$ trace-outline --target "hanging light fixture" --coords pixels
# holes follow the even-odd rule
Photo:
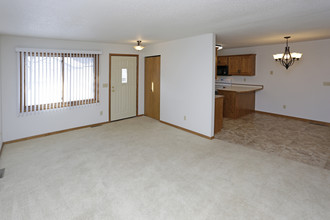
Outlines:
[[[144,49],[144,48],[141,44],[142,41],[138,40],[137,42],[137,46],[134,46],[134,49],[140,51]]]
[[[218,50],[224,49],[223,48],[223,46],[219,44],[216,44],[217,51]]]
[[[273,56],[274,60],[279,62],[287,69],[292,65],[293,65],[294,62],[298,60],[302,57],[302,53],[298,53],[294,52],[295,53],[290,53],[290,47],[288,45],[288,39],[292,37],[289,36],[285,36],[287,37],[283,37],[286,39],[286,43],[285,52],[282,54],[274,54]]]

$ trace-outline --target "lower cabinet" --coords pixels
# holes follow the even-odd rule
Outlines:
[[[214,134],[220,131],[221,131],[223,122],[223,103],[224,97],[222,96],[216,96],[215,101],[215,107],[214,124]]]
[[[220,94],[224,96],[223,116],[235,119],[251,113],[254,112],[255,108],[255,91],[245,92],[238,92],[232,91],[218,90],[219,94]]]

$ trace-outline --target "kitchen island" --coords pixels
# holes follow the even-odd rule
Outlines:
[[[220,89],[217,89],[218,93],[219,94],[224,96],[224,102],[223,113],[224,117],[234,118],[235,119],[241,117],[250,113],[254,112],[255,108],[255,92],[263,89],[263,86],[247,85],[231,85],[233,86],[224,87]]]

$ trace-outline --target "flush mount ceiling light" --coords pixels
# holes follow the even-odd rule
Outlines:
[[[218,44],[216,46],[217,50],[219,50],[223,49],[222,45]]]
[[[286,39],[286,43],[285,52],[282,54],[274,54],[273,56],[274,60],[279,62],[287,69],[296,61],[297,61],[302,57],[302,53],[298,53],[294,52],[295,53],[290,53],[290,47],[288,45],[288,39],[292,37],[289,36],[285,36],[287,37],[283,37]]]
[[[144,48],[141,44],[142,41],[138,40],[137,42],[137,46],[134,46],[134,49],[140,51],[144,49]]]

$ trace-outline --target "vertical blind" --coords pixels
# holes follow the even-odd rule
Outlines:
[[[25,114],[53,110],[58,110],[66,108],[74,108],[88,106],[99,103],[99,56],[100,52],[96,51],[65,51],[29,49],[17,49],[17,53],[19,70],[19,97],[18,110],[19,114]]]

